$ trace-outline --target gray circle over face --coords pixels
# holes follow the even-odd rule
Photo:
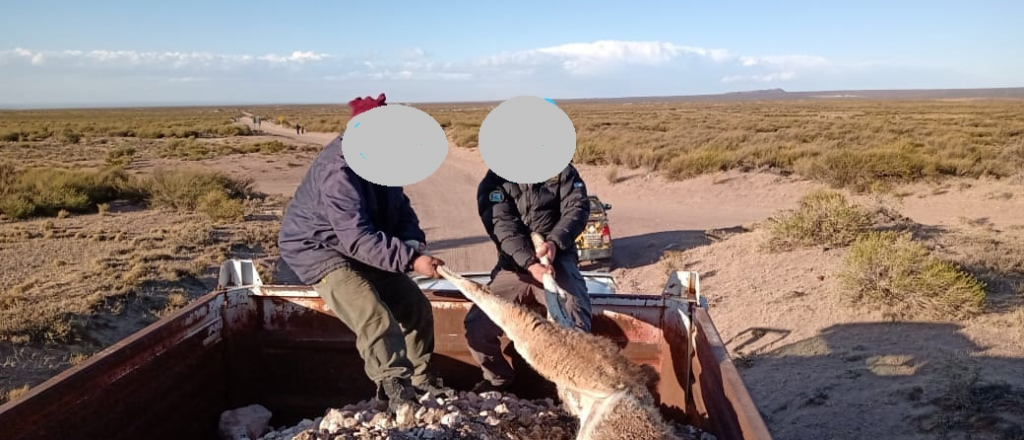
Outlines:
[[[392,104],[375,108],[360,114],[350,120],[344,133],[342,143],[342,151],[347,162],[354,172],[368,181],[385,186],[405,186],[421,181],[435,172],[445,160],[448,152],[448,142],[445,133],[437,121],[425,112],[411,107]]]
[[[576,150],[576,133],[574,125],[566,113],[550,101],[535,96],[518,96],[501,103],[488,114],[480,127],[478,144],[482,158],[492,171],[506,180],[517,183],[538,183],[556,176],[568,165]]]

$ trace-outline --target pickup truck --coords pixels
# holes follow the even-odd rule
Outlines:
[[[23,397],[0,406],[0,440],[84,439],[218,439],[218,418],[223,411],[257,403],[273,412],[271,426],[291,426],[304,418],[320,417],[325,410],[372,398],[375,388],[364,374],[352,332],[336,319],[309,285],[263,284],[251,260],[229,260],[223,264],[218,288],[177,311],[28,391]],[[709,314],[706,299],[700,294],[698,273],[678,271],[670,276],[662,292],[650,294],[619,293],[609,273],[586,273],[594,310],[593,332],[617,342],[632,361],[649,364],[661,373],[654,393],[664,416],[701,428],[723,440],[772,440],[763,420],[730,359]],[[446,385],[468,390],[481,376],[467,349],[461,322],[472,304],[443,280],[417,279],[433,306],[436,329],[435,358]],[[552,384],[527,369],[512,392],[523,398],[554,397]],[[464,274],[486,283],[487,273]],[[510,361],[524,368],[511,349]]]
[[[600,200],[597,196],[592,194],[589,199],[591,209],[586,227],[575,240],[579,254],[579,261],[599,262],[607,272],[612,269],[612,243],[608,212],[613,206]]]

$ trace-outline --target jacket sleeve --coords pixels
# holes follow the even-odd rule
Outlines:
[[[487,233],[496,242],[503,253],[510,256],[517,265],[524,269],[535,263],[539,262],[534,251],[529,230],[521,220],[520,215],[514,201],[503,188],[500,180],[487,175],[478,187],[477,199],[480,216]],[[495,196],[496,200],[492,199],[492,192]]]
[[[370,221],[363,198],[359,177],[350,168],[341,168],[325,173],[321,181],[321,196],[325,211],[325,215],[334,229],[339,241],[337,250],[348,257],[373,267],[390,272],[400,273],[408,270],[414,255],[413,249],[406,245],[397,237],[390,237],[375,227]]]
[[[570,165],[560,183],[560,220],[548,234],[546,239],[554,242],[560,251],[569,248],[583,231],[588,221],[590,210],[589,198],[585,184],[575,168]]]
[[[411,205],[409,197],[403,192],[399,195],[401,196],[398,227],[398,237],[402,240],[415,240],[425,244],[425,234],[419,224],[418,217]]]

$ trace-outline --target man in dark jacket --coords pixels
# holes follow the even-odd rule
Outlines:
[[[437,278],[436,268],[442,261],[421,253],[426,241],[417,216],[402,188],[377,185],[362,178],[349,167],[342,153],[342,137],[338,136],[326,146],[311,166],[285,213],[279,238],[281,256],[303,282],[312,285],[339,319],[355,333],[357,349],[364,361],[366,375],[377,384],[379,400],[388,400],[394,410],[401,403],[414,403],[416,390],[444,391],[431,366],[434,343],[432,307],[419,288],[405,273],[411,269],[424,275]],[[353,116],[386,103],[382,93],[378,99],[357,99],[350,102]]]
[[[498,249],[498,261],[492,272],[492,280],[488,287],[494,294],[530,305],[545,305],[543,278],[545,273],[553,273],[557,284],[569,293],[566,306],[576,328],[589,333],[591,326],[591,306],[585,281],[578,268],[578,257],[575,240],[586,226],[590,209],[586,186],[575,168],[570,164],[556,176],[544,182],[532,184],[518,184],[510,182],[489,170],[478,187],[477,198],[479,212],[485,230]],[[508,389],[514,379],[514,371],[502,355],[500,343],[501,331],[478,307],[473,306],[465,319],[466,338],[472,355],[483,371],[484,380],[473,389],[477,392]],[[545,246],[537,252],[532,244],[531,232],[537,232],[546,238]],[[546,254],[551,265],[546,267],[540,264],[540,256]]]

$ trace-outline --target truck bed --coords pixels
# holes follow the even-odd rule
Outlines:
[[[211,292],[193,303],[29,391],[25,397],[0,406],[0,439],[216,439],[220,412],[258,402],[273,412],[272,426],[290,425],[322,415],[326,409],[371,398],[375,387],[364,375],[352,333],[335,318],[311,287],[296,285],[261,285],[258,279],[241,275],[233,287]],[[722,439],[771,440],[767,429],[726,352],[706,308],[671,281],[663,295],[593,294],[593,331],[618,343],[632,360],[654,366],[662,376],[654,392],[666,417],[700,427]],[[435,360],[447,385],[466,390],[482,377],[467,351],[462,322],[472,304],[455,291],[427,290],[435,318]],[[506,352],[513,364],[529,372],[512,392],[524,398],[554,397],[554,386],[533,373],[508,346]]]

